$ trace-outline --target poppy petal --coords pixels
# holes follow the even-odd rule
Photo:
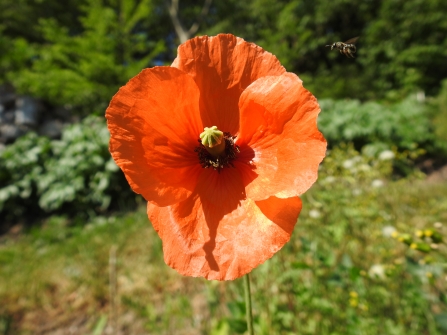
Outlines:
[[[289,240],[301,209],[301,200],[297,197],[282,199],[275,197],[256,202],[250,199],[244,199],[234,211],[225,215],[218,221],[213,220],[216,208],[206,201],[204,203],[197,193],[181,203],[167,207],[158,207],[148,202],[147,214],[163,242],[164,261],[182,275],[220,280],[233,280],[247,273],[273,256]]]
[[[317,119],[320,109],[316,99],[302,86],[302,82],[295,74],[286,73],[279,76],[271,76],[258,79],[243,92],[240,99],[240,130],[236,143],[241,147],[241,154],[236,167],[241,171],[246,187],[247,197],[257,200],[261,200],[273,195],[285,198],[302,194],[314,183],[317,178],[318,166],[324,157],[326,150],[326,141],[317,128]]]
[[[247,42],[240,38],[229,34],[221,34],[214,37],[202,36],[191,39],[179,46],[177,58],[173,62],[172,66],[180,69],[193,77],[201,93],[200,106],[204,126],[216,126],[221,130],[236,134],[239,128],[239,112],[238,103],[240,95],[245,88],[258,78],[270,75],[280,75],[286,71],[275,56],[252,43]]]
[[[201,169],[194,149],[197,145],[198,136],[203,130],[199,110],[199,91],[195,83],[190,76],[175,68],[169,67],[156,67],[144,70],[140,74],[130,80],[113,98],[106,112],[109,130],[111,134],[110,145],[110,151],[117,164],[123,171],[130,185],[135,192],[142,194],[145,199],[161,206],[166,206],[183,200],[190,196],[195,187]]]

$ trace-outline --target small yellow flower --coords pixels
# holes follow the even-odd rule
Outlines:
[[[424,232],[425,236],[429,237],[433,235],[433,230],[430,229],[426,229]]]
[[[358,305],[358,300],[356,299],[351,299],[353,298],[349,299],[349,303],[351,307],[357,307]]]
[[[354,291],[351,291],[349,294],[351,298],[357,299],[358,297],[358,293]]]

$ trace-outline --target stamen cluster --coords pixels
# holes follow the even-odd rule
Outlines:
[[[230,166],[233,167],[232,161],[237,157],[237,155],[240,151],[239,146],[235,145],[234,140],[237,136],[233,136],[228,132],[223,132],[223,138],[225,142],[225,149],[223,153],[217,157],[215,157],[208,152],[206,148],[202,143],[201,139],[198,140],[199,144],[194,151],[197,152],[200,164],[204,168],[209,168],[211,167],[219,172],[222,168]]]

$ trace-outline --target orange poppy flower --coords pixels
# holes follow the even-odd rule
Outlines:
[[[171,66],[146,69],[127,83],[113,98],[106,112],[111,137],[110,150],[113,157],[124,173],[131,187],[148,201],[147,214],[162,240],[165,262],[183,275],[221,280],[230,280],[240,277],[273,256],[290,238],[302,206],[299,196],[315,182],[319,164],[325,155],[326,141],[317,128],[317,118],[320,108],[315,98],[302,86],[302,82],[295,74],[286,72],[274,55],[253,44],[229,34],[223,34],[213,37],[204,36],[191,39],[179,47],[177,57]],[[207,149],[198,139],[205,127],[214,127],[221,131],[220,141],[225,141],[225,152],[216,156],[208,156]]]

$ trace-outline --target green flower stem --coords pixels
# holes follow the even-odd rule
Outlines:
[[[250,281],[249,274],[244,275],[244,284],[246,312],[246,316],[248,332],[249,335],[254,335],[253,324],[252,307],[251,298],[250,285]]]

